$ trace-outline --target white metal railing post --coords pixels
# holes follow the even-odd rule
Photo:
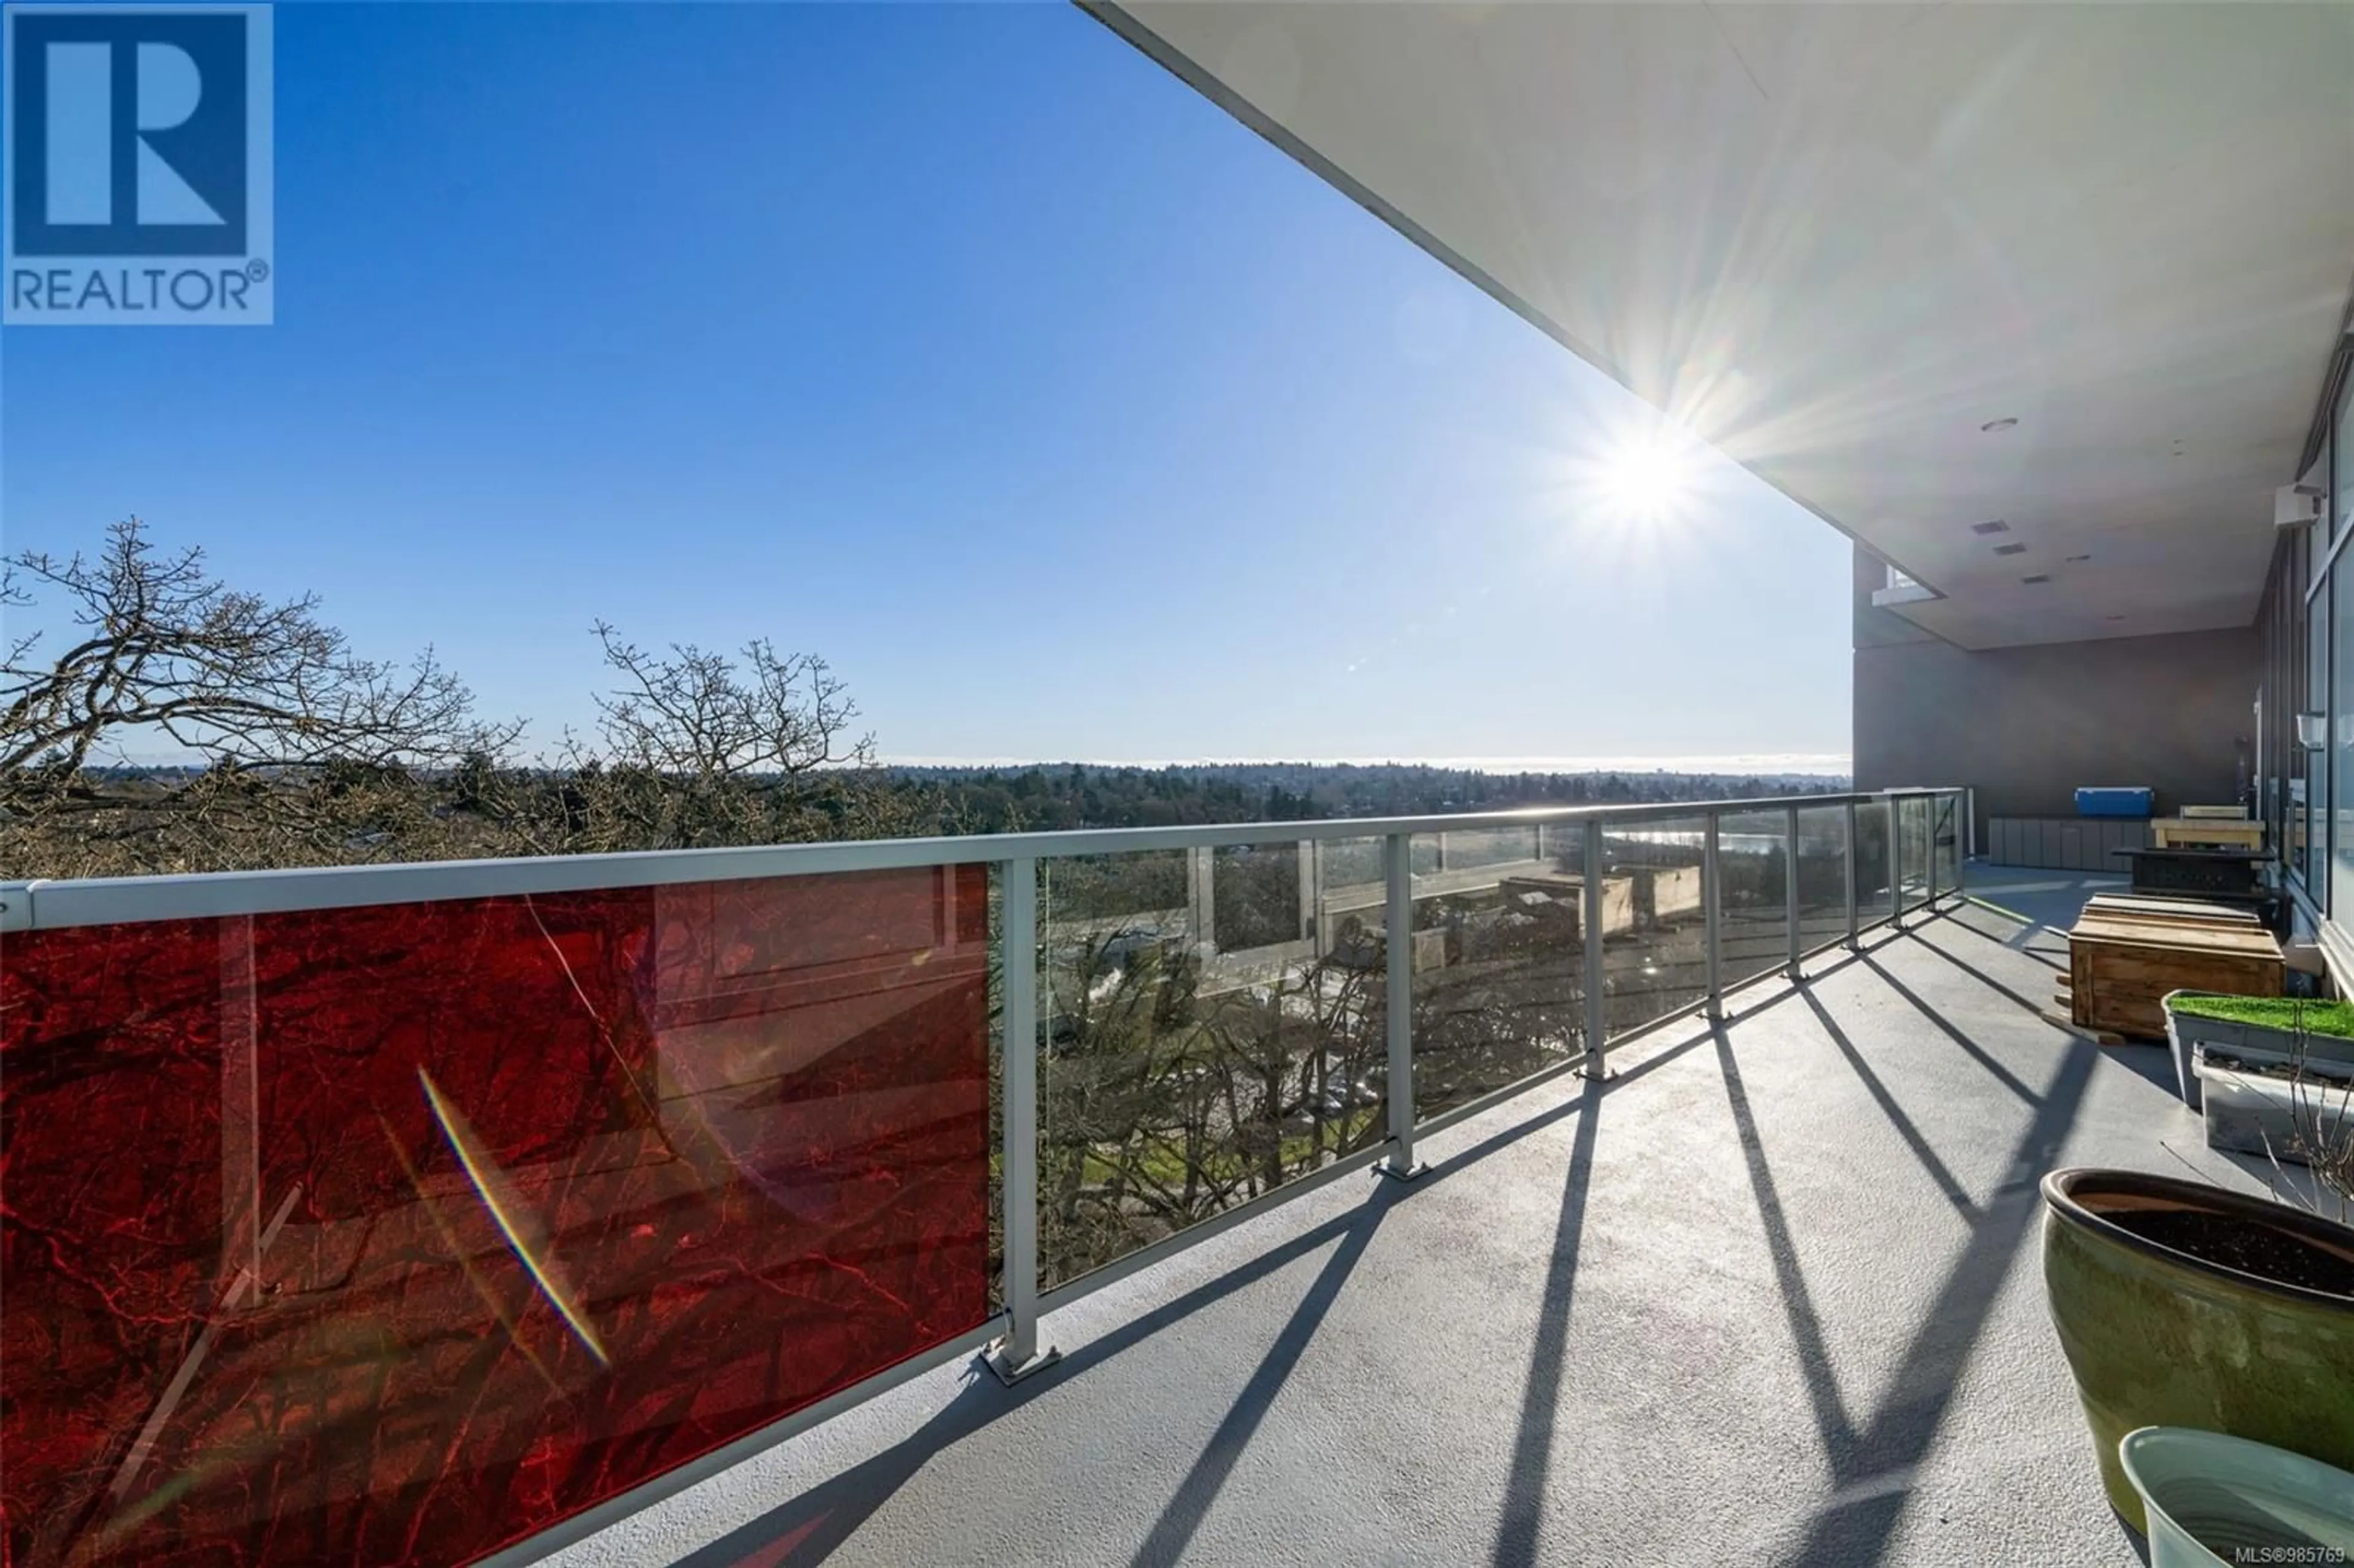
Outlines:
[[[1859,860],[1858,839],[1859,815],[1856,802],[1851,799],[1845,802],[1844,815],[1845,850],[1843,860],[1846,935],[1846,946],[1851,950],[1859,948]]]
[[[1723,999],[1722,954],[1722,902],[1720,840],[1721,813],[1712,810],[1705,816],[1702,877],[1707,1012],[1712,1018],[1721,1017]]]
[[[1957,854],[1954,892],[1958,895],[1966,895],[1967,864],[1975,855],[1975,814],[1974,788],[1965,788],[1956,798],[1963,821],[1963,853]]]
[[[1589,817],[1584,824],[1582,920],[1585,1054],[1582,1075],[1593,1080],[1605,1076],[1605,1051],[1607,1031],[1606,969],[1606,966],[1603,822],[1598,817]]]
[[[1902,800],[1892,794],[1887,797],[1889,878],[1892,907],[1891,926],[1897,930],[1903,930],[1904,909],[1903,879],[1903,840],[1904,826]]]
[[[1059,1358],[1055,1349],[1039,1350],[1037,1340],[1038,1260],[1037,1150],[1038,1142],[1037,862],[1023,858],[1001,863],[1002,1028],[1001,1033],[1003,1145],[1002,1158],[1003,1293],[1007,1327],[989,1360],[999,1379],[1011,1385]]]
[[[1786,843],[1786,919],[1787,940],[1787,972],[1794,979],[1802,978],[1802,954],[1804,949],[1798,883],[1800,816],[1797,806],[1793,805],[1787,809]]]
[[[1421,1173],[1414,1160],[1415,1099],[1413,1071],[1413,928],[1410,834],[1396,832],[1384,839],[1385,903],[1384,917],[1386,1070],[1389,1152],[1379,1168],[1387,1175],[1407,1181]]]

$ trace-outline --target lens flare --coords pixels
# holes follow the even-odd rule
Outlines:
[[[420,1065],[417,1072],[431,1110],[481,1199],[527,1274],[569,1329],[601,1365],[610,1365],[610,1359],[574,1289],[564,1277],[528,1207],[520,1200],[462,1114],[443,1095],[427,1071]]]

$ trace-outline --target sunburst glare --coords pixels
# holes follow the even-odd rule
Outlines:
[[[1696,486],[1696,461],[1691,442],[1671,430],[1661,428],[1625,431],[1596,459],[1593,481],[1596,500],[1618,515],[1637,521],[1661,521],[1676,515],[1692,501]]]

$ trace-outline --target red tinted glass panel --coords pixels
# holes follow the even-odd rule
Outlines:
[[[62,929],[7,937],[0,956],[0,1493],[7,1563],[455,1563],[480,1556],[981,1323],[987,1316],[986,871],[973,866]]]

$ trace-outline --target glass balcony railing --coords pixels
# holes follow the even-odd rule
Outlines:
[[[1604,1049],[1898,913],[1958,889],[1958,790],[1772,801],[859,843],[0,886],[0,1134],[5,1175],[0,1560],[31,1568],[98,1562],[462,1563],[575,1537],[923,1369],[987,1346],[1009,1380],[1041,1363],[1039,1314],[1263,1209],[1375,1160],[1410,1176],[1416,1136],[1541,1080],[1601,1064]]]

